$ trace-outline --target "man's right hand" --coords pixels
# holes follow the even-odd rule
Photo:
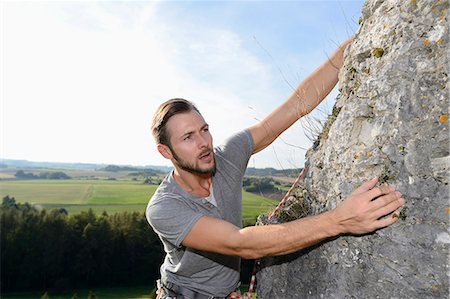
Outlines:
[[[336,222],[337,234],[344,234],[348,233],[358,235],[368,233],[373,231],[390,225],[398,220],[397,209],[404,205],[405,201],[401,194],[392,187],[385,185],[379,187],[375,187],[378,181],[376,177],[373,179],[364,183],[358,188],[332,212],[332,219]]]

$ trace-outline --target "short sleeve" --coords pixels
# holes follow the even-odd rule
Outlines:
[[[226,161],[240,170],[245,170],[247,166],[249,160],[253,152],[253,140],[251,135],[248,130],[244,130],[235,134],[225,141],[224,144],[219,147],[217,153]]]
[[[203,214],[194,210],[183,202],[183,200],[174,195],[175,196],[165,196],[157,198],[155,202],[151,202],[146,211],[146,216],[149,223],[157,234],[178,248],[188,233],[189,233],[193,226]]]

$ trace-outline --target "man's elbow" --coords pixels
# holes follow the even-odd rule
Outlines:
[[[238,256],[244,259],[258,259],[262,257],[264,257],[265,256],[259,253],[255,250],[246,246],[239,246],[232,249],[232,255]]]
[[[247,237],[239,232],[236,238],[232,238],[232,240],[229,244],[229,251],[230,249],[232,255],[238,256],[244,259],[258,259],[262,257],[267,256],[261,250],[255,247],[249,239],[247,235]]]

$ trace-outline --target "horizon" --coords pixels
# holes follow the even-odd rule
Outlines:
[[[149,130],[151,117],[159,104],[170,98],[181,97],[194,101],[210,126],[216,147],[232,134],[249,127],[272,111],[288,97],[294,87],[317,67],[346,39],[357,30],[363,1],[296,1],[290,2],[240,1],[199,2],[195,1],[127,2],[1,1],[1,42],[1,105],[2,111],[0,156],[18,160],[43,161],[68,161],[60,163],[81,163],[121,165],[155,165],[170,166],[170,162],[160,156]],[[304,156],[320,126],[316,120],[325,120],[339,91],[335,88],[317,110],[295,124],[266,149],[252,156],[248,167],[281,169],[300,168],[304,165]]]
[[[3,162],[6,161],[16,161],[32,163],[41,164],[63,164],[86,165],[98,165],[126,167],[134,167],[143,168],[148,167],[169,168],[173,168],[173,166],[171,165],[160,165],[148,164],[144,165],[126,164],[116,164],[106,163],[76,162],[54,161],[36,161],[25,159],[16,159],[4,158],[0,157],[0,164],[3,164],[2,163],[7,165],[7,162]],[[247,166],[247,169],[251,168],[258,169],[271,169],[280,170],[278,171],[293,169],[298,169],[296,168],[285,168],[281,169],[272,167],[257,167]]]

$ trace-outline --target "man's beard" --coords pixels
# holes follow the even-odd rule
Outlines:
[[[171,149],[173,156],[174,159],[179,167],[184,170],[191,173],[199,175],[209,175],[214,176],[216,172],[216,168],[214,152],[211,150],[212,159],[214,163],[213,167],[208,169],[204,169],[198,168],[194,165],[182,160],[175,152]]]

